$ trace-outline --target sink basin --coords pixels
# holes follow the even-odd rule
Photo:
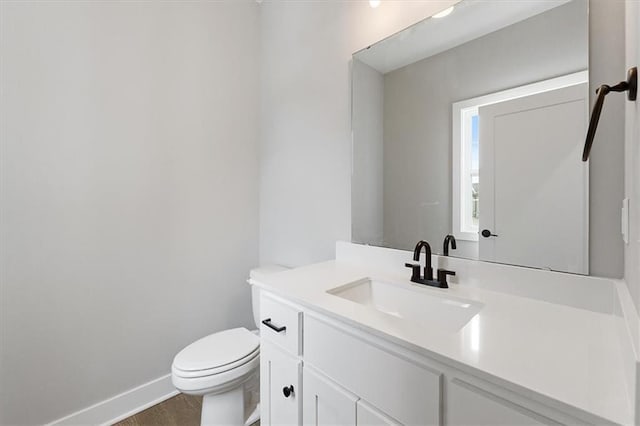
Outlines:
[[[395,317],[400,318],[427,327],[449,332],[456,332],[466,325],[483,307],[482,303],[468,300],[432,294],[428,289],[413,286],[393,284],[367,278],[328,290],[327,293],[334,295]]]

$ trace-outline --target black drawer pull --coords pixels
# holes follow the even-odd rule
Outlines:
[[[294,393],[294,389],[293,385],[289,385],[291,386],[285,387],[283,389],[283,393],[285,397],[286,398],[287,398]]]
[[[262,324],[263,324],[275,331],[279,333],[284,331],[286,330],[286,326],[284,326],[278,327],[271,323],[271,318],[267,318],[267,319],[262,320]]]

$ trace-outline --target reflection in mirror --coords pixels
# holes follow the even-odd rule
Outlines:
[[[581,162],[581,152],[588,119],[588,1],[481,2],[462,0],[447,18],[426,20],[353,55],[353,98],[354,170],[352,180],[352,238],[354,242],[410,250],[420,238],[430,242],[436,253],[449,233],[457,240],[456,250],[450,249],[448,255],[583,274],[589,274],[589,165]]]

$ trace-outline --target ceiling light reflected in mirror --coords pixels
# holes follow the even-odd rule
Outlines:
[[[453,12],[454,8],[454,6],[452,6],[440,12],[433,15],[432,17],[435,18],[443,18],[449,15]]]

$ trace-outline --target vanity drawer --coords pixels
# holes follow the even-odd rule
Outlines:
[[[391,352],[378,345],[355,336],[343,329],[313,316],[306,315],[304,335],[305,365],[310,364],[351,392],[403,424],[412,425],[439,425],[441,418],[441,390],[442,374],[423,365]]]
[[[293,355],[301,355],[302,351],[302,341],[301,337],[302,325],[302,310],[283,301],[267,293],[261,292],[260,307],[261,322],[260,327],[261,338],[278,345]]]

